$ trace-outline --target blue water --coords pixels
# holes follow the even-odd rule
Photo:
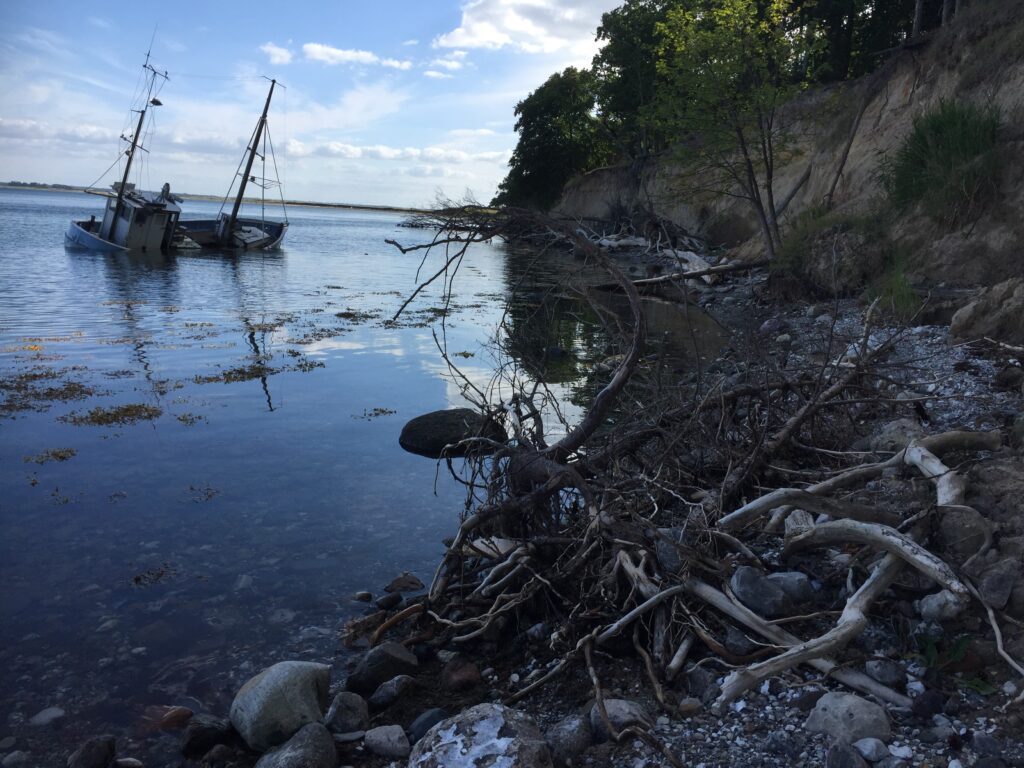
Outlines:
[[[86,195],[0,189],[0,201],[0,573],[3,583],[0,635],[0,738],[10,732],[41,764],[56,764],[83,736],[112,731],[121,738],[119,753],[162,762],[175,752],[175,737],[140,733],[140,719],[148,705],[178,704],[224,713],[238,685],[263,665],[286,658],[343,661],[338,629],[365,609],[349,597],[361,588],[375,592],[406,569],[429,583],[445,538],[456,529],[464,493],[434,462],[402,452],[396,439],[405,421],[426,411],[465,404],[459,383],[437,352],[440,339],[469,380],[486,388],[495,363],[509,362],[488,345],[493,336],[523,335],[512,348],[526,357],[559,348],[555,394],[571,417],[586,397],[579,374],[613,349],[601,330],[573,312],[524,314],[544,289],[565,285],[581,266],[568,257],[551,256],[542,261],[499,245],[476,246],[458,273],[443,334],[436,310],[445,303],[437,286],[416,297],[398,323],[386,322],[416,286],[420,255],[404,255],[383,241],[419,242],[430,233],[398,227],[399,214],[292,207],[286,246],[278,253],[143,255],[106,255],[64,250],[66,222],[100,211],[102,201]],[[93,410],[129,404],[159,408],[159,417],[127,425],[101,426],[68,422]],[[25,723],[48,705],[62,707],[66,717],[41,730]],[[256,364],[266,367],[263,378],[226,382],[215,377]],[[214,215],[217,204],[188,201],[185,212],[198,218]],[[70,384],[74,399],[60,400],[42,391]],[[44,460],[46,451],[74,450],[65,461]],[[441,263],[435,254],[424,273]],[[518,310],[505,314],[509,297]]]

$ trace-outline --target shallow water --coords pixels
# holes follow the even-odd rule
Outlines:
[[[487,344],[496,334],[511,338],[512,361],[528,375],[548,378],[570,418],[586,400],[585,372],[614,349],[594,312],[566,296],[565,288],[582,267],[570,257],[537,255],[493,245],[475,247],[457,274],[442,336],[438,321],[446,302],[436,287],[417,297],[396,324],[387,321],[417,284],[418,255],[403,255],[383,241],[419,242],[429,233],[399,228],[397,214],[294,207],[284,249],[272,254],[103,255],[63,249],[67,221],[101,210],[101,201],[83,194],[0,190],[0,576],[4,582],[0,628],[0,738],[11,734],[45,766],[92,733],[115,732],[121,736],[119,753],[162,762],[174,754],[175,737],[142,737],[145,706],[177,703],[224,714],[239,683],[262,666],[285,658],[342,659],[337,630],[365,607],[349,598],[358,589],[375,591],[406,569],[428,582],[446,536],[457,526],[463,493],[433,462],[401,451],[396,440],[404,421],[426,411],[466,404],[434,340],[443,339],[451,359],[476,384],[485,388],[498,358]],[[651,333],[683,349],[690,343],[677,311],[660,306]],[[130,405],[147,418],[128,424],[100,425],[96,409]],[[31,727],[25,721],[49,705],[68,713],[49,727]],[[217,205],[189,201],[186,212],[197,217],[215,214]]]

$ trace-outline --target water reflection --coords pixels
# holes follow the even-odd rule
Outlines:
[[[427,411],[462,403],[466,380],[495,400],[512,396],[505,372],[523,386],[543,379],[552,394],[548,405],[573,422],[589,399],[585,388],[602,379],[596,365],[617,351],[614,327],[621,308],[612,294],[583,299],[573,286],[595,279],[584,264],[563,254],[537,255],[496,245],[475,249],[456,283],[442,341],[462,380],[442,361],[433,333],[445,296],[425,290],[398,324],[386,322],[414,287],[417,261],[384,245],[385,238],[409,239],[397,216],[305,209],[296,212],[286,249],[279,253],[94,254],[65,252],[60,239],[67,220],[88,210],[84,196],[0,192],[0,378],[9,382],[33,373],[48,377],[32,391],[70,379],[90,390],[84,398],[38,400],[0,420],[0,577],[5,585],[0,626],[0,686],[8,695],[2,715],[34,756],[69,751],[80,737],[111,730],[127,738],[147,704],[179,704],[223,713],[239,683],[260,666],[288,656],[339,662],[338,627],[363,608],[347,599],[356,589],[377,589],[405,569],[428,579],[462,506],[462,488],[435,473],[435,464],[399,450],[397,439],[404,421]],[[67,417],[140,401],[160,406],[161,416],[133,424],[77,425]],[[696,313],[684,324],[676,311],[651,305],[652,345],[666,335],[684,351]],[[36,711],[53,704],[69,711],[67,728],[43,733],[24,724]],[[171,765],[178,743],[157,739],[146,763]],[[32,458],[59,446],[77,451],[69,461],[36,463]]]

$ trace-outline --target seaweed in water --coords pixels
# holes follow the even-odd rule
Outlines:
[[[33,462],[41,465],[49,461],[57,461],[62,462],[68,460],[78,454],[75,448],[57,448],[55,449],[47,449],[37,455],[24,457],[24,462],[28,463]]]
[[[163,413],[161,408],[145,404],[128,404],[109,408],[97,407],[84,414],[75,412],[60,419],[75,425],[113,426],[134,424],[140,421],[157,419]]]

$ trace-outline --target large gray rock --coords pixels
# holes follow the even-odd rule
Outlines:
[[[606,713],[611,724],[616,731],[620,731],[625,728],[634,725],[645,727],[653,726],[654,720],[644,707],[637,703],[626,699],[604,699]],[[598,708],[595,704],[590,711],[590,721],[595,740],[601,742],[608,741],[611,736]]]
[[[67,758],[67,768],[107,768],[113,762],[116,750],[115,737],[111,735],[103,735],[90,738],[85,742],[73,753]]]
[[[415,746],[409,759],[408,768],[491,768],[496,765],[505,768],[553,768],[548,748],[541,733],[532,718],[523,713],[496,703],[484,703],[471,708],[434,726]]]
[[[777,618],[792,614],[794,610],[792,602],[784,590],[778,585],[767,579],[761,571],[750,566],[740,566],[735,571],[730,581],[730,587],[738,599],[748,608],[768,618]]]
[[[503,444],[507,439],[507,435],[500,425],[476,411],[468,408],[458,408],[432,412],[414,418],[403,427],[399,440],[401,447],[410,452],[432,458],[439,458],[443,455],[452,456],[461,456],[466,454],[466,447],[455,448],[454,444],[466,439],[481,436]],[[486,453],[494,452],[485,445],[477,444],[472,450]],[[446,452],[445,448],[449,445],[454,446]]]
[[[319,723],[311,723],[304,726],[283,745],[263,755],[256,764],[254,768],[335,768],[337,764],[337,755],[333,740],[326,727]]]
[[[367,702],[360,695],[343,690],[336,695],[325,717],[325,723],[329,730],[338,733],[348,733],[356,731],[365,731],[369,726],[369,715]]]
[[[568,760],[572,760],[587,750],[593,742],[593,733],[589,719],[579,714],[573,714],[562,719],[547,731],[545,738],[556,765],[564,765]]]
[[[326,706],[330,679],[330,667],[323,664],[298,661],[284,661],[273,665],[249,680],[237,693],[230,708],[230,720],[250,748],[261,752],[285,742],[306,724],[321,722],[323,710]]]
[[[366,695],[372,694],[380,685],[397,676],[415,674],[418,668],[418,661],[414,655],[398,642],[386,642],[373,648],[365,654],[346,682],[346,688],[351,691]]]
[[[384,725],[366,731],[364,738],[364,747],[373,754],[384,757],[401,758],[408,756],[410,751],[410,745],[404,730],[398,725]]]
[[[804,727],[809,731],[829,735],[838,743],[849,744],[867,738],[877,738],[887,742],[891,735],[891,727],[885,711],[882,707],[853,694],[832,692],[821,697],[808,717]]]
[[[989,337],[1013,344],[1024,344],[1024,279],[1012,278],[990,288],[975,301],[962,308],[953,316],[950,327],[950,334],[956,338],[971,339]]]

